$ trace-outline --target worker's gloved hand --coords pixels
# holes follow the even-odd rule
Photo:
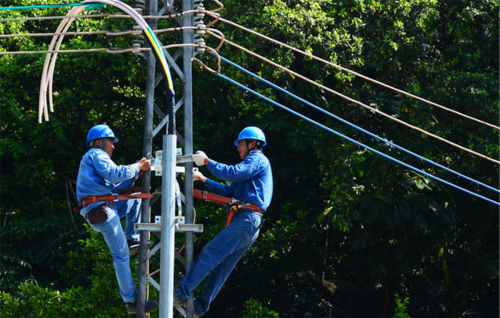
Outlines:
[[[151,165],[151,160],[150,160],[146,158],[142,158],[139,162],[139,167],[141,171],[146,171],[150,169]]]
[[[206,154],[202,151],[197,151],[192,157],[193,161],[195,162],[197,166],[202,166],[208,164],[209,159]]]
[[[205,182],[206,180],[206,178],[201,172],[197,171],[193,173],[193,181],[200,181]]]

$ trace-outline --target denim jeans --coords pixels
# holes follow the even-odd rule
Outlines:
[[[197,260],[189,270],[186,275],[179,283],[176,289],[181,298],[186,299],[190,297],[193,290],[208,276],[205,288],[200,296],[196,297],[194,302],[196,313],[201,316],[208,311],[211,303],[214,299],[236,264],[257,238],[259,233],[259,226],[262,218],[250,211],[246,211],[235,215],[231,223],[203,248]]]
[[[94,229],[102,234],[107,244],[111,254],[121,296],[125,302],[135,302],[137,294],[132,278],[129,262],[129,248],[126,240],[139,241],[139,232],[134,231],[134,223],[138,223],[140,220],[141,199],[129,200],[117,201],[115,205],[107,204],[108,220],[97,224],[88,224]],[[123,231],[120,219],[124,217],[126,218],[125,232]]]

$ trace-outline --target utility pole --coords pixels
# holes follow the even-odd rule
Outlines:
[[[143,153],[143,157],[152,153],[153,131],[153,118],[155,82],[156,60],[152,51],[146,51],[145,56],[147,63],[146,97],[145,110],[145,115]],[[139,264],[138,270],[137,299],[137,309],[136,318],[141,318],[145,317],[145,308],[144,310],[145,301],[148,297],[146,279],[146,273],[149,273],[149,260],[147,256],[147,245],[150,235],[148,231],[140,231]],[[141,207],[141,223],[150,223],[150,199],[143,199]],[[142,178],[142,192],[146,193],[150,192],[151,178],[151,171],[144,171]],[[158,5],[157,0],[147,0],[145,7],[146,15],[157,15],[157,11]],[[147,21],[152,30],[157,29],[157,19],[148,19]],[[138,1],[137,5],[142,6],[145,1]]]
[[[148,51],[144,56],[147,61],[147,71],[144,140],[143,156],[152,153],[152,141],[156,134],[162,130],[160,126],[167,124],[169,128],[168,135],[163,137],[162,169],[162,207],[161,228],[156,224],[150,224],[150,199],[143,200],[141,208],[141,223],[135,226],[141,233],[140,239],[137,310],[136,318],[145,318],[144,305],[148,296],[147,285],[148,279],[160,292],[160,318],[171,318],[173,314],[172,300],[173,280],[175,231],[185,232],[185,263],[186,271],[190,268],[193,262],[193,232],[203,232],[202,226],[194,225],[193,198],[192,161],[184,162],[185,182],[184,188],[185,224],[177,224],[175,220],[175,176],[176,152],[177,140],[183,143],[185,156],[193,154],[192,109],[192,59],[194,55],[194,47],[185,47],[180,49],[172,56],[164,50],[165,54],[170,65],[183,81],[184,95],[175,107],[184,106],[184,139],[176,135],[176,131],[170,129],[172,123],[170,118],[164,118],[158,126],[153,129],[153,118],[156,108],[154,95],[155,87],[161,82],[161,77],[155,75],[155,58],[152,52]],[[149,257],[147,249],[147,242],[149,238],[149,231],[161,231],[160,284],[156,283],[149,274]],[[145,5],[145,14],[150,15],[161,15],[166,11],[174,13],[173,4],[174,0],[160,0],[163,5],[162,9],[158,10],[158,0],[137,0],[137,5]],[[149,192],[151,183],[151,171],[146,171],[143,176],[142,192]],[[182,27],[193,26],[194,22],[194,13],[184,14],[182,21]],[[183,29],[183,43],[194,43],[194,31]],[[185,317],[194,318],[193,300],[189,299]],[[193,10],[193,0],[182,0],[182,11]],[[175,61],[182,53],[183,58],[182,71],[175,65]],[[152,30],[157,29],[157,19],[149,18],[148,23]]]
[[[185,97],[184,112],[184,124],[185,154],[189,155],[193,153],[192,112],[192,103],[193,99],[192,92],[192,59],[194,56],[194,48],[191,46],[185,46],[183,52],[184,88]],[[193,205],[193,185],[192,174],[193,162],[186,164],[185,185],[185,202],[186,224],[193,224],[194,220]],[[186,232],[185,235],[186,257],[186,273],[193,264],[193,232]],[[183,29],[183,41],[185,44],[194,42],[193,29]],[[192,13],[184,15],[183,20],[183,27],[189,27],[194,25],[194,16]],[[187,312],[186,318],[194,318],[194,307],[192,296],[188,301]],[[183,11],[193,10],[193,0],[183,0]]]

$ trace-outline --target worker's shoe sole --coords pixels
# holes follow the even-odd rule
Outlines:
[[[145,313],[149,313],[154,311],[158,309],[158,303],[155,301],[149,301],[149,300],[145,302]],[[126,308],[127,314],[136,314],[137,312],[137,302],[132,302],[134,303],[126,303]]]
[[[131,241],[127,241],[127,243],[129,247],[129,255],[132,256],[138,253],[140,244],[140,242]],[[147,249],[150,249],[154,245],[153,241],[149,240],[148,239]]]
[[[187,301],[186,299],[182,299],[178,293],[176,292],[174,292],[173,299],[173,306],[176,307],[182,307],[187,305]]]

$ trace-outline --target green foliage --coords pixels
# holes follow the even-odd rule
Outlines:
[[[244,315],[240,316],[242,318],[258,318],[275,317],[275,318],[279,317],[278,313],[277,313],[262,306],[262,304],[258,301],[252,298],[245,303],[245,310]]]
[[[396,308],[394,314],[391,318],[410,318],[410,317],[407,313],[407,307],[410,299],[409,297],[405,297],[405,298],[400,297],[398,293],[396,293],[395,296],[396,304]]]
[[[61,290],[50,287],[40,286],[37,281],[33,279],[20,284],[12,293],[2,291],[0,295],[0,317],[82,317],[127,317],[123,302],[119,297],[118,288],[110,254],[101,234],[92,230],[86,226],[91,236],[81,241],[82,246],[81,250],[71,252],[67,255],[68,259],[60,273],[71,287]]]
[[[395,307],[395,315],[426,317],[464,316],[473,313],[487,318],[498,317],[499,217],[496,207],[397,165],[295,117],[195,66],[193,70],[194,108],[194,150],[203,149],[211,159],[230,164],[240,161],[231,144],[243,126],[258,125],[265,131],[269,142],[265,150],[273,166],[275,192],[258,240],[238,264],[208,312],[206,318],[246,316],[321,317],[333,312],[335,317],[383,317]],[[49,123],[37,124],[38,94],[43,55],[0,56],[0,111],[1,199],[0,266],[3,316],[15,312],[17,316],[125,316],[118,294],[108,252],[98,234],[85,231],[81,217],[71,218],[67,206],[75,204],[66,182],[76,178],[79,160],[86,150],[85,137],[90,126],[108,122],[120,138],[114,158],[117,163],[131,163],[141,156],[145,91],[145,60],[132,54],[101,54],[59,54],[54,81],[54,107]],[[498,1],[374,0],[317,1],[307,0],[280,1],[256,0],[250,5],[242,1],[226,0],[221,16],[300,49],[455,110],[498,125],[498,34]],[[322,84],[433,133],[497,159],[499,132],[398,94],[220,22],[213,26],[222,31],[226,38]],[[498,166],[398,125],[225,44],[220,51],[223,56],[307,100],[405,148],[494,187],[500,186]],[[494,197],[489,191],[425,163],[315,112],[299,102],[268,87],[223,63],[222,73],[283,104],[369,146],[479,194]],[[205,224],[205,234],[195,236],[195,253],[224,227],[225,213],[221,207],[196,201],[197,222]],[[66,36],[63,48],[129,47],[135,36],[113,37],[105,36]],[[1,22],[0,34],[55,31],[60,20]],[[129,30],[133,23],[130,19],[78,19],[70,30]],[[48,48],[48,37],[0,38],[0,51],[39,50]],[[65,14],[65,9],[0,12],[0,18]],[[181,43],[180,33],[160,34],[163,44]],[[15,0],[7,5],[58,3],[54,0]],[[158,87],[155,102],[161,108],[166,104],[164,91]],[[181,80],[175,78],[177,96],[182,96]],[[196,56],[210,64],[215,60],[209,55]],[[94,9],[98,12],[116,12],[109,6]],[[161,27],[174,26],[165,18],[158,22]],[[161,138],[154,139],[154,150],[161,148]],[[183,129],[181,108],[178,114],[180,134]],[[160,189],[160,180],[153,178],[153,189]],[[207,36],[207,45],[215,46],[216,40]],[[397,295],[413,295],[410,302]],[[211,1],[205,7],[216,7]]]

